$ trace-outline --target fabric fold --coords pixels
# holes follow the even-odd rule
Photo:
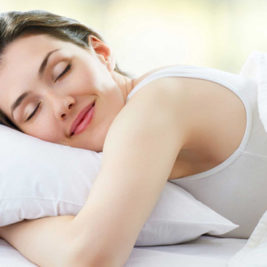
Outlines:
[[[267,266],[267,210],[263,215],[260,220],[247,242],[244,247],[233,256],[229,261],[227,267],[254,267],[259,266],[257,267],[263,266],[261,267]]]
[[[257,98],[259,115],[260,119],[263,124],[265,130],[267,133],[267,53],[262,52],[258,51],[253,51],[248,57],[246,61],[241,69],[240,74],[246,77],[255,81],[257,85]]]

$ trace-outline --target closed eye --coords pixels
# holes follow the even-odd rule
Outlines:
[[[42,102],[39,102],[32,113],[30,115],[26,120],[27,121],[29,121],[34,115],[37,111],[41,103]]]
[[[56,78],[55,82],[60,78],[71,69],[71,64],[68,64],[67,66],[61,74]]]

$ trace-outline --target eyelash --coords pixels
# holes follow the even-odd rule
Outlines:
[[[55,82],[60,78],[71,69],[71,64],[68,64],[67,66],[61,74],[56,78]]]
[[[34,115],[38,109],[41,103],[42,102],[39,102],[34,110],[26,120],[27,121],[29,121]]]
[[[61,74],[56,78],[55,82],[60,78],[66,74],[71,68],[71,64],[68,64],[67,66]],[[41,103],[42,102],[39,102],[34,110],[26,120],[27,121],[29,121],[34,115],[38,109]]]

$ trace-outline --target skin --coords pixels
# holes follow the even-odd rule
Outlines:
[[[112,122],[116,116],[125,105],[127,96],[134,86],[135,81],[114,71],[115,63],[109,47],[99,39],[93,36],[89,38],[88,43],[91,44],[91,49],[84,49],[72,43],[60,40],[45,34],[37,35],[27,35],[19,38],[9,44],[4,53],[0,73],[0,107],[23,132],[30,135],[50,142],[97,151],[102,151],[105,138]],[[93,101],[96,101],[94,117],[91,122],[83,132],[70,136],[70,127],[80,112]],[[38,69],[47,53],[56,49],[61,49],[51,54],[42,77],[38,76]],[[17,98],[27,91],[31,91],[30,95],[24,99],[21,105],[11,112],[11,107]],[[32,118],[27,121],[27,119],[35,109],[40,102],[39,107]],[[68,70],[64,75],[57,79],[65,69]],[[70,69],[66,69],[70,63]]]

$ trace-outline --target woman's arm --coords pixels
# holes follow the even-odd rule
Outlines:
[[[187,141],[190,135],[190,119],[185,91],[176,86],[166,86],[166,80],[162,78],[160,82],[153,82],[143,88],[135,94],[121,111],[115,119],[110,128],[104,144],[102,166],[98,176],[90,191],[88,199],[81,211],[74,218],[62,216],[45,218],[25,223],[22,231],[31,233],[29,240],[35,246],[29,245],[27,250],[22,247],[24,243],[13,242],[14,246],[27,257],[41,266],[109,266],[122,266],[126,262],[144,223],[148,218],[170,174],[180,150]],[[8,239],[8,231],[3,233],[3,237],[12,244]],[[43,231],[39,239],[33,233]],[[14,231],[14,237],[19,228]],[[20,234],[26,238],[25,234]]]
[[[71,260],[67,257],[72,255],[72,252],[68,251],[72,248],[71,245],[72,237],[70,227],[73,216],[59,216],[55,217],[48,217],[32,220],[26,220],[10,225],[4,227],[0,227],[0,237],[4,239],[17,249],[32,262],[41,266],[72,266],[67,264]]]

